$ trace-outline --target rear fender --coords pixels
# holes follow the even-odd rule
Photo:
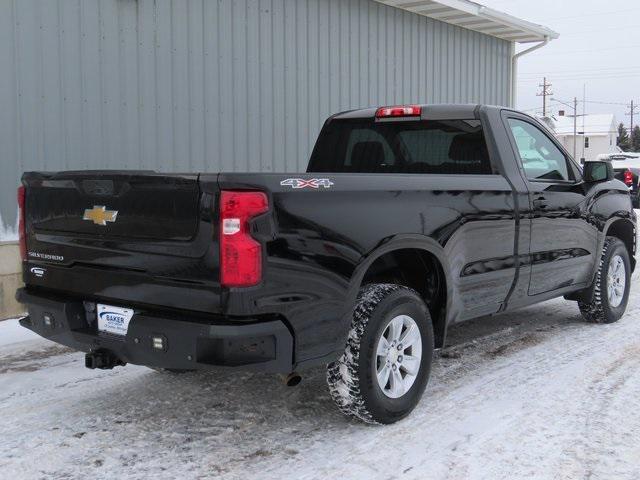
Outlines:
[[[364,278],[369,269],[377,259],[384,255],[397,250],[408,249],[423,250],[433,255],[441,265],[445,276],[446,292],[445,321],[445,336],[448,325],[453,322],[460,315],[461,304],[452,286],[451,268],[444,251],[443,247],[434,240],[426,236],[410,234],[389,237],[381,241],[378,246],[365,255],[356,268],[349,284],[342,321],[345,343],[351,322],[353,309]]]

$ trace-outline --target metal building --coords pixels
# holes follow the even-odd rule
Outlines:
[[[325,117],[337,111],[374,105],[416,102],[479,102],[504,105],[510,103],[514,42],[542,42],[556,36],[549,30],[464,0],[419,1],[327,0],[7,0],[0,2],[0,156],[0,241],[14,238],[16,213],[15,188],[22,170],[103,169],[153,169],[161,171],[294,171],[304,169],[314,140]]]

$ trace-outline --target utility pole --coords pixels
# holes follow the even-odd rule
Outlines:
[[[638,105],[634,105],[634,101],[632,100],[631,100],[630,105],[630,112],[626,113],[627,116],[630,116],[630,132],[632,132],[634,127],[634,119],[635,111],[638,107]]]
[[[550,100],[557,102],[566,106],[573,109],[573,158],[576,159],[577,149],[577,120],[578,112],[577,110],[578,106],[578,102],[577,97],[574,97],[573,106],[565,101],[554,98]]]
[[[547,101],[546,103],[547,96],[549,96],[553,95],[553,92],[548,91],[552,85],[553,84],[547,83],[546,77],[544,77],[543,80],[543,84],[538,85],[542,88],[542,92],[536,94],[536,96],[539,96],[543,97],[543,117],[546,117],[546,107]]]
[[[574,160],[576,159],[577,147],[577,108],[578,102],[577,97],[574,97],[574,102],[573,111],[574,109],[573,122],[573,156]]]

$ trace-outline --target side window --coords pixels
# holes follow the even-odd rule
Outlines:
[[[563,153],[549,138],[542,130],[530,123],[512,118],[508,120],[523,166],[526,175],[529,180],[573,180],[573,174],[569,171],[567,160]]]

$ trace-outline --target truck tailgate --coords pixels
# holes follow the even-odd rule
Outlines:
[[[199,193],[197,176],[172,176],[149,174],[102,174],[93,175],[89,172],[81,174],[63,174],[40,179],[29,178],[29,222],[37,232],[86,235],[92,237],[187,241],[193,237],[197,229]]]
[[[218,242],[213,234],[214,222],[213,207],[216,190],[216,182],[205,182],[210,192],[202,192],[198,175],[168,175],[151,172],[102,172],[27,173],[23,177],[26,194],[25,220],[27,233],[27,260],[24,279],[28,285],[69,292],[89,298],[110,298],[142,302],[158,306],[198,309],[214,312],[219,304]],[[41,268],[36,274],[32,270],[34,265]]]

